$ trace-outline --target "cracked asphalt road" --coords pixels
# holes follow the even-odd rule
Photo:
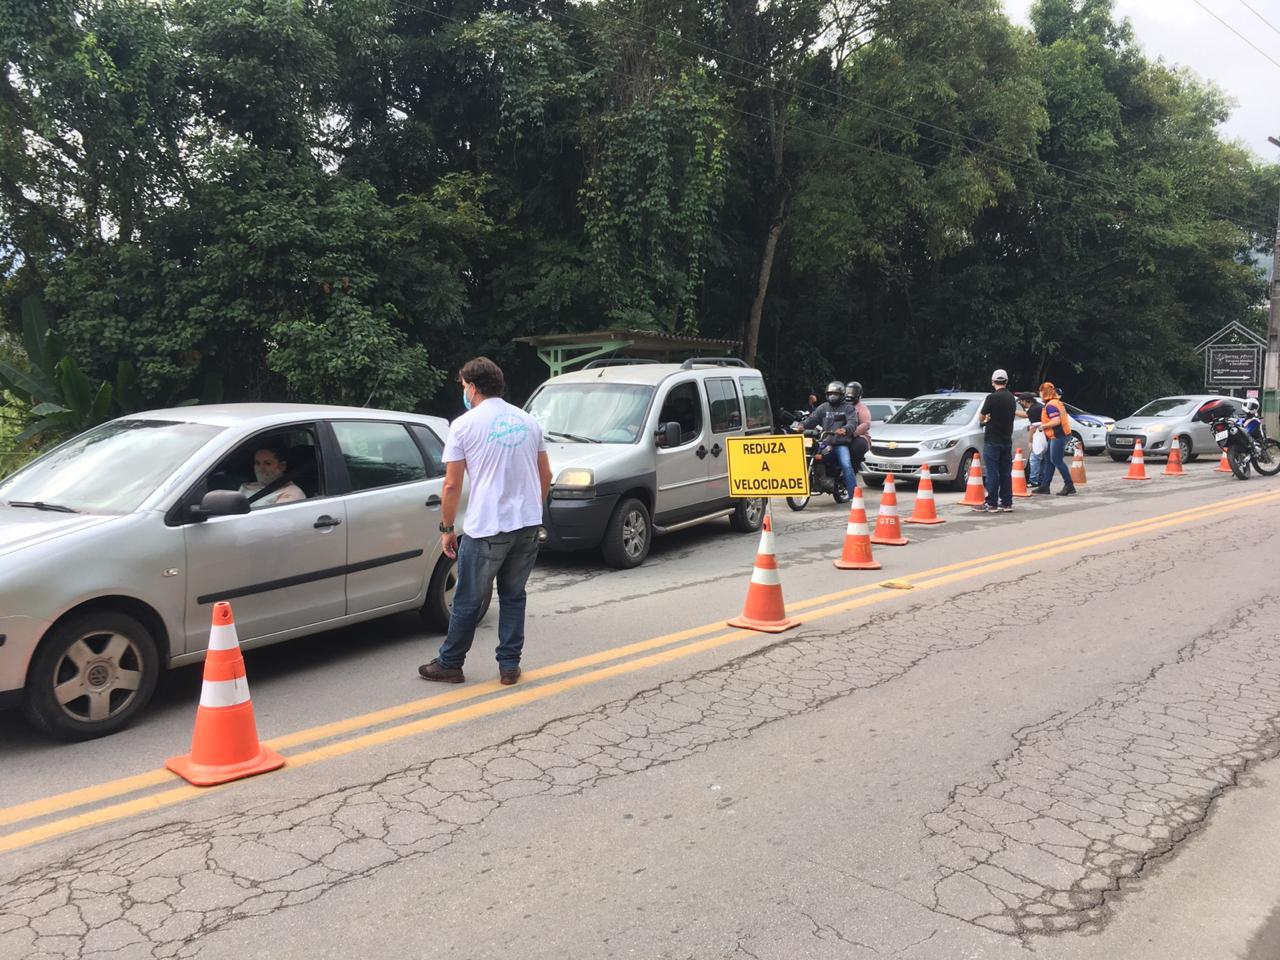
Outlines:
[[[828,618],[779,637],[763,637],[466,729],[273,779],[23,853],[0,866],[0,958],[193,957],[300,956],[429,956],[878,957],[1248,957],[1264,939],[1280,893],[1280,841],[1251,808],[1280,809],[1280,690],[1280,595],[1273,586],[1280,505],[1148,534]],[[943,560],[968,537],[1005,548],[1133,518],[1119,500],[1071,514],[1041,515],[998,530],[955,527],[915,569]],[[559,619],[609,617],[610,576],[574,560],[545,575]],[[618,610],[657,621],[673,571],[697,571],[695,549],[613,590]],[[788,597],[818,594],[851,581],[830,575],[825,554],[783,568]],[[684,583],[703,621],[710,605],[741,603],[742,582],[718,583],[718,566]],[[1209,501],[1198,486],[1174,493],[1149,514]],[[808,511],[795,539],[824,535]]]

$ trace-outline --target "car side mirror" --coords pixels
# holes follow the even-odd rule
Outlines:
[[[212,517],[249,514],[252,508],[247,498],[237,491],[225,490],[211,490],[204,495],[199,505],[194,505],[188,508],[189,518],[197,522],[202,522]]]
[[[667,448],[680,446],[682,431],[680,424],[676,422],[669,422],[661,425],[658,435],[658,446]]]

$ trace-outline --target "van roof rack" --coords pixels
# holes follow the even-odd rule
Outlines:
[[[681,369],[686,370],[692,369],[696,366],[735,366],[749,369],[749,365],[742,359],[731,357],[695,357],[685,360],[681,365]]]
[[[611,358],[607,359],[599,359],[591,361],[583,366],[583,370],[615,366],[622,366],[644,364],[655,364],[660,362],[654,359],[644,358]]]

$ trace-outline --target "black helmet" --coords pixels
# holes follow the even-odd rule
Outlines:
[[[856,403],[861,400],[863,393],[863,388],[860,382],[851,380],[846,384],[845,391],[845,399],[851,403]]]
[[[844,400],[845,386],[841,381],[832,381],[828,383],[825,391],[827,400],[832,403],[836,403]]]

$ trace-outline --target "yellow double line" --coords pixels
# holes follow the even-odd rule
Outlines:
[[[286,771],[516,708],[633,672],[665,664],[759,634],[742,630],[724,631],[723,620],[524,672],[522,687],[502,695],[441,712],[434,711],[486,697],[505,689],[493,680],[303,730],[267,741],[268,746],[281,751],[322,741],[332,741],[302,752],[287,755]],[[1173,512],[917,572],[907,577],[914,590],[927,590],[1024,564],[1280,500],[1280,491],[1237,497],[1226,501]],[[0,852],[18,849],[83,829],[166,807],[228,786],[205,789],[184,785],[0,835]],[[1,809],[0,826],[41,818],[173,782],[178,778],[162,768]],[[806,611],[803,618],[806,624],[901,596],[872,583],[792,603],[790,612]],[[430,715],[339,740],[344,735],[425,714]]]

